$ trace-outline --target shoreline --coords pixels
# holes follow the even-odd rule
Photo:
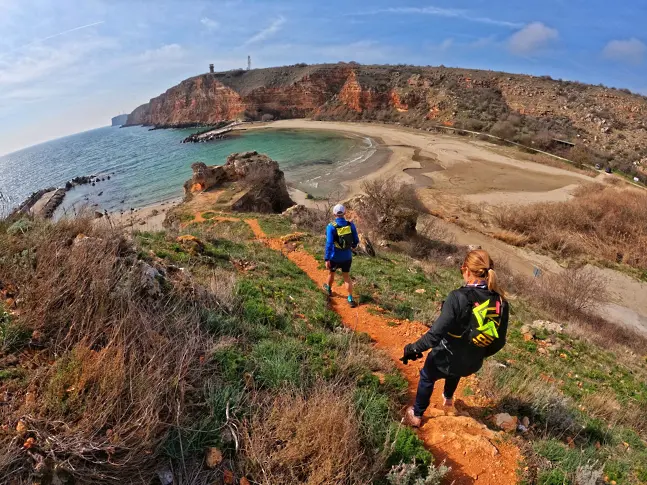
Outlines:
[[[480,194],[493,194],[511,204],[523,203],[526,193],[533,193],[536,200],[542,200],[542,194],[547,193],[550,200],[567,200],[571,197],[570,190],[560,190],[568,186],[595,182],[590,177],[561,168],[548,166],[490,151],[475,141],[450,135],[427,132],[399,126],[359,122],[329,122],[304,119],[291,119],[250,125],[241,125],[237,129],[254,130],[279,130],[284,129],[330,131],[350,136],[361,136],[371,138],[378,146],[376,153],[360,164],[356,173],[342,183],[346,193],[344,198],[351,198],[361,192],[361,186],[365,181],[383,177],[390,177],[412,184],[423,191],[438,190],[461,196]],[[505,190],[508,186],[515,190]]]

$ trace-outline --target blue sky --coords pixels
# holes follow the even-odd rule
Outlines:
[[[220,70],[244,67],[249,53],[255,68],[287,64],[347,61],[455,66],[534,74],[627,88],[647,94],[647,2],[643,0],[531,0],[521,1],[486,0],[387,1],[229,0],[211,1],[189,0],[0,0],[0,154],[53,138],[109,124],[112,115],[128,112],[185,78],[207,71],[210,61]]]

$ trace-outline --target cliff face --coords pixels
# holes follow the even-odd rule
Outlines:
[[[169,127],[192,123],[210,123],[234,119],[261,119],[265,113],[277,118],[313,117],[319,119],[396,121],[413,127],[424,128],[440,124],[478,131],[503,130],[520,141],[534,143],[533,138],[541,134],[544,140],[554,138],[566,139],[619,157],[628,162],[647,160],[647,99],[627,92],[603,87],[522,75],[438,67],[421,68],[409,66],[364,66],[343,63],[333,65],[297,66],[206,74],[188,79],[133,111],[128,118],[127,125],[143,124]]]
[[[129,114],[123,114],[112,118],[111,121],[111,126],[121,126],[127,123],[128,115]]]

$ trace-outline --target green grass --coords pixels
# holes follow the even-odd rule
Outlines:
[[[30,336],[29,330],[23,327],[15,321],[8,312],[6,312],[0,305],[0,353],[7,353],[16,351],[21,349],[28,343]]]
[[[153,254],[171,263],[185,265],[198,280],[208,284],[213,267],[235,274],[237,281],[234,288],[235,309],[230,312],[204,310],[203,321],[206,329],[216,338],[228,339],[207,357],[205,365],[213,366],[213,377],[202,390],[202,399],[208,403],[208,411],[189,426],[174,429],[163,447],[168,456],[175,459],[194,455],[210,445],[227,448],[218,429],[223,426],[223,413],[229,400],[231,414],[237,421],[255,411],[246,404],[252,399],[247,397],[249,384],[257,392],[277,394],[290,389],[307,393],[320,382],[333,382],[345,389],[355,389],[356,408],[367,453],[389,458],[388,465],[415,460],[417,464],[431,463],[432,459],[414,433],[398,425],[400,407],[406,398],[407,382],[390,364],[385,368],[385,359],[377,356],[364,336],[338,331],[341,325],[338,315],[329,309],[325,296],[306,274],[284,256],[252,240],[248,226],[242,222],[223,223],[208,221],[202,224],[192,224],[183,231],[200,238],[205,244],[204,254],[189,255],[175,241],[175,237],[164,233],[136,233],[142,254]],[[263,230],[272,237],[291,233],[290,224],[278,217],[261,217],[260,222]],[[255,268],[247,273],[238,272],[231,263],[235,260],[253,261]],[[384,376],[383,383],[372,373],[379,369]]]

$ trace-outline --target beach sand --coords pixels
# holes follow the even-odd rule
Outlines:
[[[388,125],[369,123],[324,122],[301,119],[283,120],[261,125],[245,126],[247,130],[272,129],[294,129],[327,130],[352,134],[358,134],[372,138],[382,150],[365,162],[354,178],[343,182],[345,190],[344,197],[349,198],[361,192],[361,186],[364,181],[382,177],[394,177],[408,183],[414,183],[424,193],[424,189],[433,189],[457,195],[496,194],[496,198],[510,204],[525,203],[527,193],[533,193],[533,201],[542,201],[542,194],[546,194],[547,200],[568,200],[573,186],[592,182],[591,178],[585,175],[559,168],[518,159],[490,150],[480,141]],[[566,186],[570,189],[558,191]]]

